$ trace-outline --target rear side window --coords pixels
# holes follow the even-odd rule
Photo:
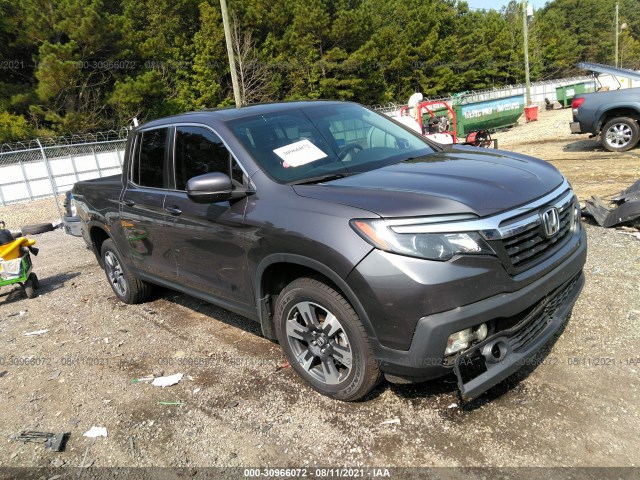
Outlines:
[[[230,175],[231,171],[231,155],[219,137],[212,131],[203,127],[183,126],[176,129],[175,150],[175,167],[176,189],[184,191],[188,180],[194,177],[208,173],[218,172]]]
[[[136,146],[137,154],[137,162],[134,163],[132,171],[132,181],[139,186],[158,188],[164,188],[164,163],[168,129],[162,128],[141,132],[138,137]]]

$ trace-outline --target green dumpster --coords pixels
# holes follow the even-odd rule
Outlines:
[[[574,84],[556,87],[556,91],[557,101],[561,104],[563,108],[567,108],[571,106],[572,101],[575,96],[586,93],[590,93],[595,91],[595,86],[593,82],[583,82]]]
[[[457,137],[464,138],[469,132],[480,130],[488,130],[492,131],[517,124],[518,118],[524,113],[524,95],[511,96],[479,101],[471,101],[463,96],[452,99],[452,107],[456,115],[457,129]],[[437,116],[441,115],[448,116],[448,111],[444,108],[436,108],[431,111]],[[423,115],[423,124],[427,126],[431,116],[426,111]]]
[[[458,137],[464,137],[470,132],[483,129],[492,131],[498,129],[514,125],[517,123],[519,117],[523,114],[524,108],[524,99],[523,95],[516,95],[512,96],[476,102],[462,103],[455,103],[454,108],[457,119],[457,133]]]

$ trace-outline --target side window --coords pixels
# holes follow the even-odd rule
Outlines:
[[[209,129],[202,127],[180,126],[176,128],[175,151],[175,174],[177,190],[186,190],[187,181],[196,176],[208,173],[219,172],[229,175],[241,185],[243,184],[243,173],[219,137]]]
[[[135,161],[132,170],[132,181],[138,185],[147,187],[164,188],[164,164],[167,135],[168,130],[164,128],[140,132],[136,143],[137,163]]]

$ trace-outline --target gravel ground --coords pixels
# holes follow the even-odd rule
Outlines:
[[[55,197],[51,197],[27,203],[16,204],[0,207],[0,220],[3,220],[8,228],[12,230],[19,230],[26,225],[30,225],[44,223],[51,223],[54,225],[58,225],[61,221]],[[58,198],[60,209],[63,209],[64,196]]]
[[[412,386],[381,385],[362,403],[335,402],[306,387],[290,369],[277,345],[261,337],[256,323],[182,294],[161,290],[152,302],[129,307],[116,300],[94,258],[81,239],[69,237],[59,230],[35,236],[42,253],[34,259],[34,270],[41,279],[40,297],[27,301],[18,288],[0,288],[0,374],[0,435],[3,439],[24,429],[72,433],[64,453],[50,453],[40,444],[25,444],[8,441],[0,452],[0,466],[170,466],[174,467],[319,466],[473,467],[636,466],[640,463],[640,409],[638,404],[640,381],[640,241],[629,231],[586,225],[589,241],[586,286],[563,333],[539,357],[539,366],[519,373],[462,409],[458,402],[454,377]],[[615,193],[640,177],[638,150],[617,156],[600,151],[595,141],[565,135],[570,111],[541,112],[540,121],[497,134],[501,146],[549,159],[568,176],[581,197]],[[179,384],[163,389],[132,379],[181,373],[185,374]],[[109,437],[92,440],[81,435],[93,426],[106,427]],[[23,334],[47,329],[41,336]]]

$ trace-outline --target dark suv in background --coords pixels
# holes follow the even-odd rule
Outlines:
[[[596,92],[577,96],[572,100],[572,108],[573,120],[570,124],[570,131],[575,134],[584,134],[589,133],[591,138],[599,135],[602,146],[606,149],[613,152],[622,152],[630,150],[636,146],[640,140],[640,88],[630,88],[617,90]]]
[[[567,180],[549,163],[516,153],[463,146],[438,146],[384,116],[355,104],[338,102],[295,102],[196,112],[153,121],[134,129],[128,141],[123,175],[76,183],[73,193],[85,240],[93,248],[117,297],[128,304],[145,301],[155,283],[210,301],[259,322],[265,337],[278,340],[295,371],[320,393],[342,400],[359,400],[374,387],[383,373],[391,381],[418,381],[456,373],[463,395],[474,397],[520,368],[564,324],[582,288],[587,239],[579,223],[579,204]]]

